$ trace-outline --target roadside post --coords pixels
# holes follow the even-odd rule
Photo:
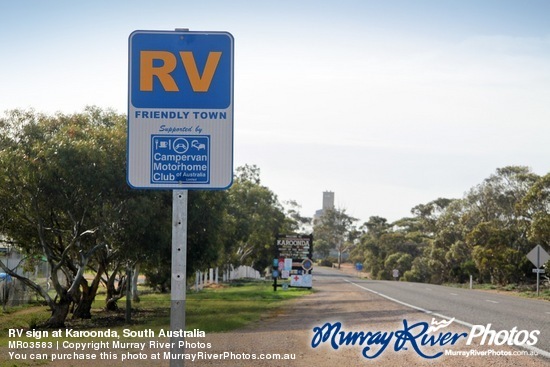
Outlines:
[[[173,31],[134,31],[129,37],[127,175],[128,184],[134,189],[163,189],[172,190],[172,248],[170,329],[174,335],[171,339],[170,355],[180,355],[170,360],[170,367],[183,367],[186,291],[188,190],[221,190],[229,188],[233,181],[233,100],[234,40],[232,34],[225,32],[197,32],[186,29],[177,29]]]
[[[277,291],[278,283],[277,285],[277,280],[279,276],[278,263],[279,263],[278,258],[275,258],[273,261],[272,277],[273,281],[273,290],[276,291]]]
[[[395,281],[398,281],[399,279],[400,274],[399,269],[393,269],[392,271],[392,275]]]
[[[537,297],[539,295],[540,274],[545,272],[545,269],[540,269],[550,258],[550,254],[547,253],[542,246],[538,245],[534,248],[526,255],[529,260],[535,265],[535,269],[532,270],[537,274],[537,283],[536,287]]]

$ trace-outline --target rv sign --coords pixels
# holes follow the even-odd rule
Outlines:
[[[183,189],[225,189],[231,185],[233,173],[233,54],[234,42],[231,34],[224,32],[193,32],[185,30],[170,31],[134,31],[129,38],[129,70],[127,176],[128,183],[136,188]]]

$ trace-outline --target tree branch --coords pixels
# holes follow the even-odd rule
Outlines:
[[[6,266],[2,260],[0,260],[0,268],[2,268],[4,272],[15,278],[19,280],[29,287],[33,289],[36,293],[43,297],[53,310],[54,302],[46,291],[38,284],[34,282],[28,278],[18,274],[11,269]]]

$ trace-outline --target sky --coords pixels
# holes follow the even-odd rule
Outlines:
[[[126,113],[128,106],[128,36],[135,30],[172,30],[183,27],[195,31],[229,31],[235,39],[234,102],[234,168],[246,164],[260,167],[262,184],[270,188],[281,201],[297,200],[303,215],[312,216],[322,205],[322,191],[334,191],[336,206],[363,223],[375,215],[393,221],[409,215],[412,207],[440,198],[459,198],[503,166],[526,165],[539,175],[550,173],[550,2],[545,0],[450,0],[226,1],[80,1],[0,0],[0,113],[17,108],[30,108],[50,114],[79,112],[89,104]]]

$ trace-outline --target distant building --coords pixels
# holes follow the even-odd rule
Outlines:
[[[334,209],[334,200],[335,196],[334,192],[330,191],[324,191],[323,194],[322,205],[322,209],[317,210],[314,215],[314,221],[322,216],[325,210]]]
[[[323,210],[330,209],[334,209],[334,192],[330,191],[326,191],[324,192],[323,193],[323,202],[322,206]]]

